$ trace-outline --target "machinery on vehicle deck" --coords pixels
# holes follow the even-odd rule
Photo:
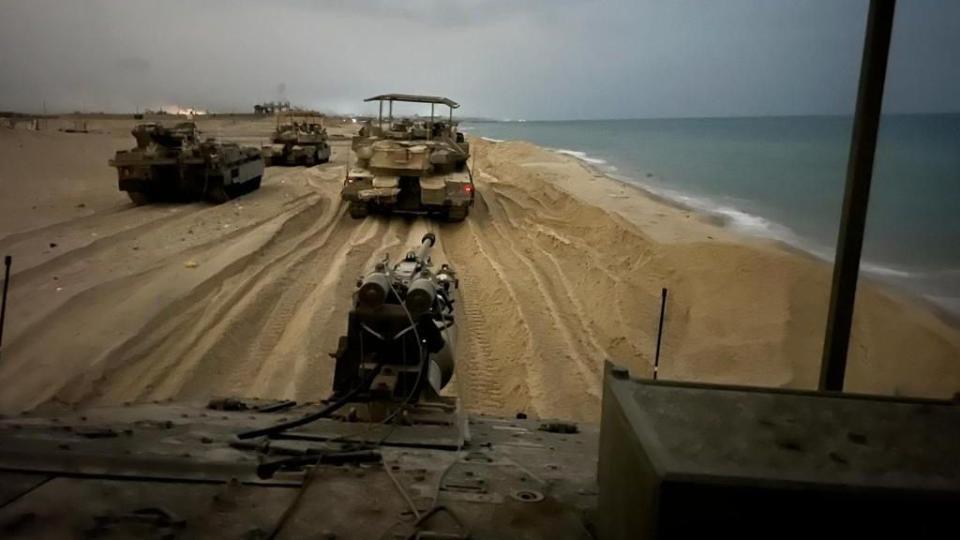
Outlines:
[[[316,115],[304,114],[294,115],[290,113],[283,114],[277,113],[277,125],[271,138],[271,143],[263,146],[262,153],[267,166],[311,166],[328,162],[331,154],[331,149],[327,141],[327,134],[326,130]]]
[[[350,205],[350,214],[355,218],[362,218],[373,212],[426,214],[435,215],[451,221],[461,221],[466,218],[475,196],[472,174],[467,165],[469,145],[453,120],[453,110],[460,105],[447,98],[441,97],[399,94],[385,94],[369,98],[365,101],[378,101],[380,110],[377,123],[363,126],[359,135],[353,139],[352,148],[357,158],[356,166],[348,171],[341,194]],[[429,120],[393,119],[393,102],[429,103],[431,107]],[[446,105],[449,109],[449,117],[445,120],[435,118],[435,105]],[[384,102],[388,103],[388,116],[384,124]]]
[[[218,204],[260,188],[264,163],[259,151],[232,143],[221,143],[209,138],[201,142],[196,123],[184,122],[170,128],[154,123],[140,124],[131,131],[138,145],[132,150],[118,151],[109,164],[117,169],[119,190],[126,191],[132,201],[138,205],[160,200],[179,200],[202,199]]]
[[[434,272],[429,253],[436,237],[430,232],[424,236],[418,251],[409,251],[402,260],[391,267],[388,257],[378,263],[374,270],[360,280],[355,295],[354,308],[349,312],[347,335],[341,338],[335,358],[334,399],[347,397],[366,404],[377,403],[381,410],[366,410],[363,417],[371,421],[381,420],[382,413],[392,414],[396,404],[404,405],[424,401],[450,404],[452,400],[440,398],[440,392],[453,376],[455,339],[454,306],[458,283],[454,270],[446,263]]]

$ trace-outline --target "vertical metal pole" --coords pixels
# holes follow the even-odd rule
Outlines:
[[[4,272],[4,284],[2,294],[2,304],[0,304],[0,353],[2,353],[2,341],[8,292],[12,259],[11,255],[6,255],[4,258],[5,271]]]
[[[393,100],[389,100],[389,118],[388,122],[391,126],[393,123]]]
[[[383,101],[381,100],[380,99],[379,104],[378,125],[381,132],[382,132],[382,118],[383,106],[382,108]]]
[[[429,126],[428,133],[428,140],[432,139],[432,133],[434,121],[435,108],[435,104],[431,102],[431,113]]]
[[[661,301],[661,305],[658,329],[653,377],[654,380],[657,380],[658,376],[659,361],[660,355],[662,334],[667,296],[667,289],[662,287]]]
[[[819,387],[820,391],[842,391],[843,389],[867,209],[872,178],[875,152],[895,6],[895,0],[871,0],[866,28],[857,102],[847,171],[846,184],[834,266],[830,303],[824,342]]]

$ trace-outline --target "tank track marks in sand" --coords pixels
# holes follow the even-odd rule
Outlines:
[[[563,308],[556,300],[557,292],[547,288],[535,263],[518,249],[517,244],[523,242],[519,236],[508,234],[498,222],[503,216],[495,199],[490,205],[492,218],[482,232],[471,222],[470,227],[490,258],[512,271],[508,279],[516,297],[521,315],[519,322],[528,331],[535,367],[531,371],[536,382],[531,387],[544,389],[544,406],[538,408],[541,416],[583,419],[598,415],[600,381],[583,364],[591,359],[573,337],[560,312]]]
[[[262,365],[263,351],[278,340],[284,323],[270,320],[271,314],[281,318],[290,308],[287,303],[297,300],[285,293],[301,294],[309,279],[296,280],[311,271],[323,271],[324,265],[311,266],[318,251],[326,242],[341,243],[346,240],[347,229],[339,225],[343,218],[341,205],[331,206],[330,200],[323,199],[315,207],[292,211],[294,214],[276,235],[234,272],[220,277],[217,284],[184,301],[186,310],[157,321],[156,330],[134,341],[129,360],[121,363],[104,386],[111,390],[96,401],[113,402],[134,399],[188,398],[215,395],[258,395],[259,387],[270,385],[259,379],[271,370],[288,370],[285,379],[293,381],[292,358],[276,356],[268,365]],[[326,395],[326,387],[312,397]],[[326,351],[316,351],[317,355],[325,355]]]
[[[70,222],[63,224],[59,231],[47,230],[41,236],[62,239],[56,249],[60,254],[15,273],[16,287],[11,287],[10,304],[16,306],[16,316],[9,319],[8,326],[11,347],[20,332],[28,333],[35,325],[43,326],[49,323],[48,319],[77,295],[111,282],[120,283],[125,278],[135,275],[146,275],[154,269],[169,264],[171,257],[187,257],[184,252],[200,252],[217,246],[226,239],[241,237],[274,217],[256,220],[223,234],[219,231],[216,237],[205,239],[198,222],[215,222],[218,210],[203,203],[173,207],[162,210],[152,207],[133,209],[128,213],[108,213],[99,220],[85,218],[83,227],[73,228]],[[151,238],[158,230],[169,236],[161,249],[137,249]],[[37,295],[47,296],[42,309],[36,309],[31,301]],[[109,231],[89,241],[89,230]],[[178,231],[183,242],[168,232],[172,229]],[[312,195],[306,195],[299,199],[299,204],[304,204]],[[108,268],[107,272],[92,272],[90,268]],[[24,259],[30,260],[29,255],[17,259],[18,264]],[[136,220],[136,225],[128,226],[131,219]],[[197,234],[187,233],[196,228]]]
[[[5,348],[4,363],[0,368],[0,379],[20,381],[29,392],[6,392],[0,399],[0,410],[12,410],[30,408],[50,400],[69,402],[83,401],[90,396],[118,391],[116,382],[109,377],[114,370],[134,365],[139,357],[164,345],[165,329],[180,322],[190,323],[189,317],[193,310],[203,306],[197,303],[210,291],[222,287],[224,280],[238,272],[281,232],[289,220],[302,212],[299,207],[194,247],[167,260],[148,264],[92,284],[83,290],[66,292],[70,297],[54,310],[20,334]],[[191,270],[182,268],[191,253],[204,255],[205,263]],[[149,380],[150,366],[139,365],[133,378],[134,384]],[[314,196],[305,198],[300,204],[307,208],[323,203]],[[127,392],[112,402],[124,401],[137,397]],[[166,362],[179,362],[181,358],[171,357]]]
[[[547,185],[545,190],[553,193],[528,192],[509,185],[496,184],[491,186],[499,205],[503,208],[506,219],[515,229],[527,231],[524,253],[532,253],[531,258],[544,261],[544,278],[558,282],[557,290],[565,291],[567,298],[560,303],[569,307],[561,313],[584,327],[575,334],[587,338],[591,347],[618,361],[626,362],[639,373],[652,373],[652,355],[659,304],[659,288],[665,281],[650,264],[655,262],[647,240],[639,236],[634,228],[618,217],[593,208],[589,211],[604,214],[589,218],[586,222],[612,222],[612,231],[599,231],[574,225],[562,216],[570,216],[565,205],[570,196]],[[601,306],[590,306],[591,298],[610,296],[611,291],[618,291],[609,302]],[[672,314],[674,325],[680,325],[682,312]],[[555,202],[552,206],[543,205],[540,195]],[[599,370],[599,365],[589,365],[590,371]],[[623,256],[610,255],[623,252]]]
[[[463,304],[461,313],[467,318],[462,325],[470,331],[465,340],[465,354],[460,354],[464,358],[460,363],[463,375],[467,382],[463,397],[469,410],[491,415],[503,416],[515,411],[506,411],[502,388],[506,382],[494,363],[488,331],[491,327],[481,308],[475,304],[461,300]],[[460,272],[468,281],[472,272]]]
[[[397,259],[429,229],[437,234],[439,250],[433,260],[452,263],[461,277],[457,335],[458,383],[455,388],[467,411],[508,416],[520,411],[533,416],[595,420],[599,410],[599,366],[604,358],[626,359],[633,369],[642,370],[655,337],[658,300],[652,294],[651,258],[635,231],[589,213],[572,223],[568,216],[583,211],[544,182],[509,183],[481,171],[471,217],[463,223],[441,223],[431,219],[373,215],[362,221],[351,220],[339,195],[342,164],[321,167],[269,169],[263,187],[253,197],[219,206],[205,205],[134,207],[68,222],[39,234],[19,233],[4,240],[14,246],[31,246],[48,234],[64,234],[60,247],[68,252],[33,256],[17,275],[29,288],[16,289],[18,318],[31,323],[14,331],[0,370],[0,380],[20,382],[0,398],[2,413],[53,401],[101,404],[172,398],[203,399],[220,394],[315,400],[329,394],[334,363],[329,357],[345,327],[355,278],[388,252]],[[201,237],[181,243],[178,236],[192,226]],[[651,304],[649,318],[634,303]],[[88,236],[102,227],[110,230],[97,238]],[[42,303],[27,301],[43,291]],[[198,261],[198,266],[183,268],[186,261]],[[146,248],[131,252],[134,243]],[[681,318],[674,331],[683,331]],[[495,171],[506,178],[510,170]]]

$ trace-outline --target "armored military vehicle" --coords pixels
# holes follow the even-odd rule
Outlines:
[[[119,189],[126,192],[132,201],[138,205],[160,200],[177,200],[204,199],[217,204],[259,188],[265,164],[258,150],[231,143],[221,143],[211,139],[201,140],[198,128],[194,122],[184,122],[169,128],[152,122],[138,125],[131,131],[137,142],[135,149],[118,151],[109,164],[117,169]]]
[[[364,101],[379,101],[379,113],[377,123],[364,124],[359,135],[353,139],[352,147],[357,159],[355,166],[348,171],[341,194],[343,199],[349,202],[349,211],[353,218],[364,218],[371,212],[427,214],[434,215],[453,221],[461,221],[466,218],[475,196],[472,174],[467,165],[469,145],[453,120],[453,111],[460,105],[445,97],[399,94],[385,94],[372,97]],[[393,102],[430,103],[430,116],[428,120],[394,119]],[[438,119],[435,114],[435,105],[445,105],[449,111],[447,119]],[[388,115],[384,123],[384,103],[388,103]]]
[[[311,166],[328,162],[331,154],[331,149],[327,141],[327,133],[321,122],[311,115],[300,115],[300,117],[277,114],[278,123],[272,136],[270,144],[263,146],[262,151],[266,166]]]

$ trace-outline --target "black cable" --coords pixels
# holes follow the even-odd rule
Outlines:
[[[5,321],[5,316],[6,308],[10,277],[10,273],[12,262],[12,256],[6,255],[4,258],[5,271],[4,269],[4,282],[2,296],[2,307],[0,307],[0,347],[2,347],[2,343],[3,329]]]
[[[335,401],[319,411],[295,420],[278,424],[265,428],[244,432],[237,435],[238,439],[245,439],[274,434],[307,424],[317,420],[328,416],[351,401],[358,392],[369,387],[373,380],[379,373],[384,365],[378,363],[365,380]]]

